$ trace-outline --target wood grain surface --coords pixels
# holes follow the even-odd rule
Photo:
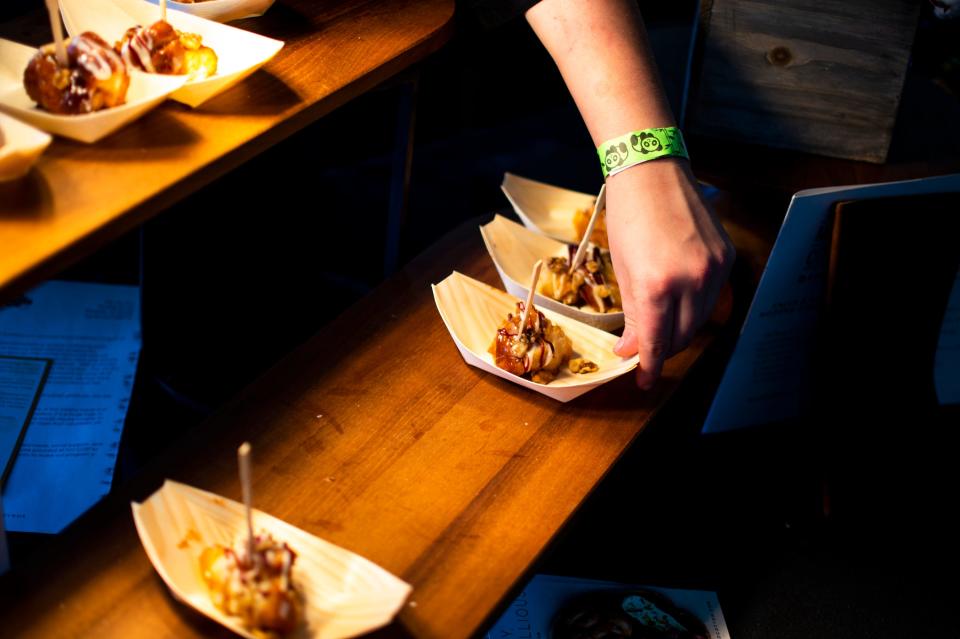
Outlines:
[[[278,0],[264,16],[235,23],[239,27],[285,41],[285,46],[271,62],[241,83],[193,110],[171,101],[93,146],[57,138],[28,176],[19,182],[0,186],[0,287],[4,298],[48,277],[260,152],[443,46],[452,33],[453,0]],[[0,37],[35,45],[51,40],[46,14],[41,10],[0,25]]]
[[[370,559],[414,585],[412,597],[388,636],[454,639],[474,633],[668,398],[717,333],[717,325],[707,326],[687,351],[667,361],[662,382],[649,392],[639,392],[628,374],[566,405],[465,365],[435,309],[430,287],[455,269],[488,283],[499,284],[476,227],[484,218],[463,225],[317,334],[151,467],[137,485],[120,489],[54,542],[43,558],[0,579],[0,613],[5,637],[178,637],[227,636],[226,632],[172,600],[137,541],[127,500],[146,497],[167,477],[236,499],[240,498],[235,459],[236,445],[247,439],[253,443],[256,507]]]
[[[690,102],[689,129],[731,140],[731,147],[746,141],[836,157],[883,162],[887,156],[920,9],[918,0],[848,0],[843,2],[731,0],[712,0],[704,17],[699,80]]]

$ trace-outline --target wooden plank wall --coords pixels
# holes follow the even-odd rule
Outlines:
[[[885,162],[920,9],[920,0],[714,0],[703,4],[698,82],[694,85],[686,127],[692,132],[837,157],[878,162]]]

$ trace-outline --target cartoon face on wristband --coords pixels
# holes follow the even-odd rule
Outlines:
[[[625,143],[621,143],[618,145],[612,145],[606,150],[604,160],[605,165],[608,172],[623,165],[627,158],[628,154],[628,148]]]
[[[663,147],[658,137],[651,133],[641,132],[639,136],[635,135],[631,135],[630,142],[634,150],[642,154],[651,153],[661,151]]]
[[[602,170],[605,177],[644,162],[666,156],[689,158],[680,130],[675,127],[662,127],[629,132],[604,142],[596,148],[601,162]]]

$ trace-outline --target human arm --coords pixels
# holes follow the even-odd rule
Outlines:
[[[607,178],[607,228],[614,267],[620,285],[626,322],[624,333],[614,350],[623,357],[639,353],[637,384],[649,389],[659,376],[665,359],[686,348],[698,328],[706,321],[728,276],[735,255],[733,246],[703,195],[685,159],[663,158],[634,166]],[[558,66],[596,145],[633,130],[676,125],[662,92],[637,4],[630,0],[542,0],[526,12],[527,20]]]

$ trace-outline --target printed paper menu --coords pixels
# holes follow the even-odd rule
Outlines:
[[[9,568],[9,556],[7,546],[6,535],[3,522],[3,508],[2,495],[0,495],[0,575],[3,575]]]
[[[51,362],[46,359],[11,357],[0,354],[0,490],[5,483],[21,441],[39,398]]]
[[[139,292],[138,287],[54,281],[42,285],[0,310],[0,354],[52,359],[48,378],[3,492],[4,518],[7,531],[57,533],[109,492],[118,448],[126,415],[141,344]]]

